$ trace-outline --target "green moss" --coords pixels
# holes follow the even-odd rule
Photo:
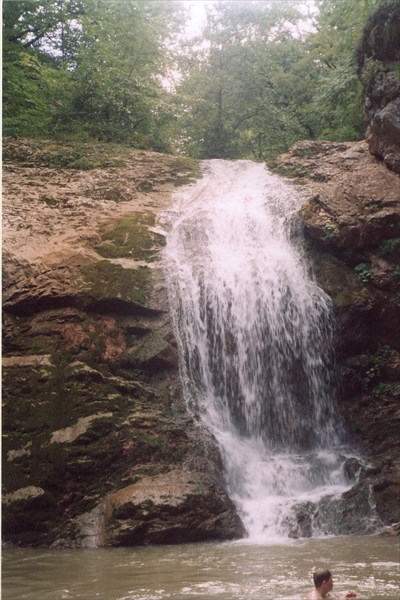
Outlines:
[[[368,265],[365,263],[358,263],[354,268],[354,270],[357,274],[360,279],[363,283],[367,283],[372,278],[372,274],[370,269]]]
[[[143,362],[152,358],[156,356],[165,349],[169,347],[168,343],[165,339],[165,330],[161,330],[154,331],[149,335],[144,337],[135,345],[133,349],[135,357],[139,362]]]
[[[98,168],[124,166],[125,162],[129,155],[130,148],[119,144],[104,144],[93,142],[71,142],[51,140],[25,140],[18,147],[7,145],[5,147],[5,153],[7,157],[15,161],[21,161],[28,165],[42,166],[46,167],[87,170]]]
[[[200,166],[200,161],[192,158],[178,157],[171,162],[171,170],[175,175],[174,186],[177,187],[183,185],[188,185],[195,182],[197,178],[198,179],[202,177]]]
[[[125,269],[106,260],[104,260],[81,267],[81,274],[86,288],[91,296],[98,300],[113,299],[118,299],[136,303],[134,304],[145,305],[149,296],[151,281],[151,270],[147,267],[139,267],[135,269]]]
[[[319,284],[328,294],[332,299],[336,306],[343,307],[353,305],[357,300],[366,301],[370,296],[370,291],[364,286],[361,287],[359,279],[354,270],[349,268],[340,258],[325,252],[323,253],[315,253],[313,256],[314,267],[317,280]]]
[[[326,241],[328,241],[334,238],[335,237],[336,229],[334,226],[329,225],[325,225],[324,230],[324,232],[321,237],[321,240]]]
[[[400,236],[395,238],[388,239],[384,242],[383,242],[378,251],[380,255],[385,257],[394,258],[398,257],[400,253]]]
[[[291,178],[296,179],[306,177],[307,173],[306,169],[302,166],[287,166],[273,162],[268,163],[269,168],[276,174],[283,177]]]
[[[57,337],[53,335],[27,335],[23,332],[16,332],[14,339],[12,341],[11,353],[13,354],[12,350],[16,347],[18,354],[25,355],[43,355],[50,354],[57,349],[59,342]]]
[[[94,249],[102,256],[106,258],[129,258],[137,260],[144,260],[148,262],[154,261],[157,257],[161,246],[165,245],[165,237],[149,229],[155,226],[155,214],[148,212],[137,212],[119,220],[112,228],[105,231],[101,234],[102,242]]]

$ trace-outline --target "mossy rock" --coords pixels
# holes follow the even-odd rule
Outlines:
[[[130,148],[121,144],[105,144],[92,141],[89,142],[39,139],[41,140],[21,139],[16,142],[11,138],[6,138],[4,146],[6,159],[22,163],[26,166],[34,166],[82,170],[89,170],[98,168],[119,167],[124,166],[129,157]]]
[[[102,233],[102,242],[95,249],[103,258],[128,258],[140,261],[152,262],[157,259],[160,249],[165,243],[165,237],[149,229],[155,226],[155,215],[150,212],[137,212],[121,219],[116,222],[111,229],[108,229]]]
[[[200,161],[192,158],[182,157],[178,157],[172,162],[171,167],[171,172],[175,175],[174,182],[174,186],[176,187],[193,183],[198,179],[202,177],[200,166]]]
[[[309,174],[305,168],[304,165],[300,165],[286,164],[282,162],[280,164],[277,160],[268,162],[268,166],[273,173],[282,177],[293,179],[297,180],[296,183],[304,183],[303,179]]]
[[[355,304],[364,304],[370,297],[370,292],[367,285],[361,282],[354,271],[350,268],[340,259],[328,253],[321,253],[313,252],[313,261],[314,269],[317,281],[322,288],[332,299],[335,306],[342,308],[351,306]]]
[[[144,306],[145,306],[149,298],[151,283],[151,272],[149,268],[141,266],[135,269],[126,269],[107,260],[104,260],[85,265],[81,269],[81,273],[84,285],[89,295],[96,300],[104,300],[111,299],[121,300]]]

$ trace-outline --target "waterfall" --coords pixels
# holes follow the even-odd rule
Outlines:
[[[300,192],[260,164],[249,161],[212,160],[203,162],[204,177],[196,184],[177,192],[176,203],[165,217],[168,233],[164,259],[169,287],[170,301],[179,351],[183,391],[190,410],[200,417],[216,438],[223,458],[227,491],[233,500],[251,539],[268,539],[290,535],[298,524],[298,507],[317,506],[319,499],[341,493],[348,488],[342,469],[344,459],[340,430],[335,422],[334,409],[333,341],[334,331],[330,300],[314,280],[303,254],[301,229],[297,214],[302,202]]]

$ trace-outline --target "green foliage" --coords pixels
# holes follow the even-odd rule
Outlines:
[[[395,257],[399,255],[400,249],[400,236],[395,238],[391,238],[387,240],[383,243],[379,249],[379,255],[387,257]]]
[[[306,66],[307,59],[305,46],[296,37],[293,27],[303,17],[291,2],[274,3],[254,2],[217,3],[210,8],[208,23],[204,34],[208,47],[206,51],[202,48],[192,51],[189,62],[186,54],[184,58],[185,76],[178,90],[182,116],[178,133],[183,150],[197,157],[254,158],[261,160],[271,158],[286,149],[296,140],[313,135],[307,106],[312,96],[310,81],[312,74]]]
[[[315,0],[319,13],[317,19],[317,31],[309,36],[307,41],[314,64],[318,72],[317,83],[312,104],[312,108],[318,116],[317,134],[319,138],[340,141],[348,141],[362,139],[365,134],[362,106],[362,86],[358,78],[356,52],[364,26],[369,16],[379,4],[381,0]]]
[[[162,82],[167,66],[167,41],[179,28],[179,5],[175,2],[143,0],[124,2],[110,0],[43,0],[30,2],[26,1],[5,2],[3,8],[4,64],[4,132],[9,135],[40,136],[63,136],[129,143],[138,147],[168,150],[170,141],[169,126],[171,111]]]
[[[246,2],[234,2],[214,3],[209,10],[207,26],[204,33],[208,46],[199,47],[188,56],[187,48],[183,62],[184,78],[178,90],[183,118],[179,122],[177,137],[180,143],[180,149],[198,157],[252,158],[259,160],[269,160],[289,147],[297,140],[321,138],[340,141],[361,139],[364,135],[362,100],[362,86],[357,74],[356,51],[366,19],[378,4],[379,0],[320,0],[316,1],[319,11],[312,19],[294,2],[262,2],[251,0]]]
[[[378,380],[382,378],[383,369],[389,357],[391,350],[390,346],[384,346],[379,348],[375,354],[371,358],[371,363],[369,367],[365,372],[363,378],[363,387],[364,391],[369,392],[374,396],[377,397],[387,392],[390,386]]]
[[[375,386],[372,391],[371,395],[376,398],[378,398],[384,396],[391,388],[392,387],[388,384],[382,382]]]
[[[40,61],[38,56],[29,51],[22,48],[15,48],[9,45],[4,48],[3,93],[3,131],[5,135],[23,135],[32,137],[44,135],[51,129],[53,117],[58,109],[59,102],[58,98],[59,90],[66,86],[67,91],[69,76],[63,71],[47,65]],[[67,101],[65,96],[63,102]]]
[[[195,158],[216,157],[270,160],[300,139],[352,140],[363,138],[364,130],[361,102],[362,88],[357,76],[356,51],[364,24],[381,0],[314,0],[319,12],[304,13],[304,5],[293,0],[276,2],[264,0],[216,1],[208,5],[208,21],[201,38],[189,44],[178,35],[183,23],[183,3],[172,0],[7,0],[3,3],[4,133],[8,135],[122,142],[137,147],[186,154]],[[175,71],[181,75],[175,89],[167,89],[166,82]],[[364,74],[366,78],[378,66],[372,61]]]
[[[322,236],[321,237],[322,240],[327,241],[331,239],[335,236],[335,227],[333,226],[326,225],[324,229],[324,232]]]
[[[372,277],[372,274],[369,267],[366,263],[360,263],[353,267],[361,281],[365,283],[369,282]]]
[[[160,41],[168,35],[166,3],[140,2],[139,1],[107,3],[100,1],[91,1],[91,9],[83,21],[84,30],[82,43],[77,54],[74,75],[76,90],[73,106],[73,118],[66,123],[69,127],[77,124],[92,136],[107,141],[129,141],[137,146],[158,146],[162,149],[162,140],[152,137],[164,115],[165,105],[163,105],[161,87],[157,78],[162,77],[164,64],[164,52]]]

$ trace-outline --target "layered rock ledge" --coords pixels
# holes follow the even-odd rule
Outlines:
[[[4,139],[3,268],[3,540],[26,545],[80,546],[161,543],[235,538],[243,534],[243,527],[223,489],[218,453],[213,442],[185,411],[179,384],[177,351],[171,329],[167,294],[159,259],[165,239],[157,228],[157,216],[169,207],[174,186],[191,181],[198,173],[197,162],[137,150],[106,158],[109,165],[91,169],[55,167],[61,156],[77,153],[73,146]],[[92,148],[89,144],[78,152],[79,162],[90,161]]]

